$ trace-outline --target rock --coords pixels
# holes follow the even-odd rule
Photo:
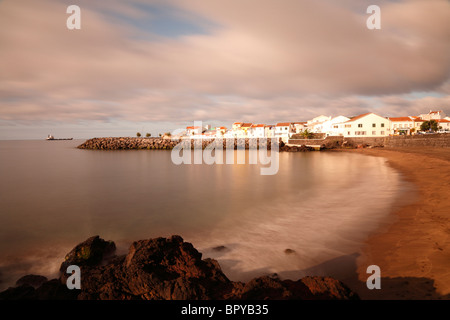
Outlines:
[[[212,259],[202,259],[202,254],[179,236],[173,236],[169,238],[158,238],[136,241],[130,247],[127,255],[111,257],[106,263],[101,263],[105,256],[115,249],[114,243],[94,236],[76,246],[67,256],[60,269],[65,271],[65,265],[76,264],[81,267],[81,290],[68,290],[65,284],[65,277],[44,282],[36,289],[28,283],[44,280],[39,276],[30,276],[19,279],[18,284],[23,284],[0,293],[0,299],[21,300],[25,299],[60,300],[135,300],[189,300],[230,299],[235,300],[268,299],[358,299],[357,295],[340,282],[332,278],[314,277],[306,277],[297,281],[279,279],[277,275],[258,277],[246,283],[230,281],[222,271],[218,262]]]
[[[36,300],[37,298],[35,291],[35,289],[31,286],[27,284],[24,284],[13,288],[11,287],[6,290],[2,292],[0,292],[0,300]]]
[[[306,285],[315,299],[349,299],[353,300],[355,299],[359,299],[358,295],[350,290],[350,289],[341,282],[335,279],[328,277],[307,276],[299,280],[305,285]]]
[[[60,271],[65,273],[69,265],[86,266],[95,266],[99,264],[104,258],[113,253],[116,249],[115,243],[111,241],[106,241],[102,239],[98,236],[94,236],[79,244],[73,249],[65,256],[65,261],[61,264]]]
[[[16,286],[27,285],[37,288],[39,287],[48,280],[46,277],[38,275],[34,275],[30,274],[22,277],[16,282]]]
[[[215,251],[218,251],[219,252],[228,250],[229,249],[225,246],[221,245],[222,246],[218,246],[211,248]]]

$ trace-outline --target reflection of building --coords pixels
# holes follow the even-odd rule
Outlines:
[[[339,124],[340,128],[344,130],[343,131],[344,136],[349,137],[375,137],[388,136],[390,128],[390,120],[388,119],[373,113],[367,113],[365,114],[359,115],[343,123]]]

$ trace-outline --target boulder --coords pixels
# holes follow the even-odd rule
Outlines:
[[[0,299],[8,299],[21,300],[25,299],[104,300],[192,300],[229,299],[236,300],[269,299],[358,299],[357,295],[340,282],[332,278],[320,277],[306,277],[296,281],[279,279],[277,275],[257,277],[246,283],[230,281],[222,271],[218,262],[212,259],[202,259],[202,254],[195,249],[191,243],[185,242],[179,235],[166,238],[157,238],[133,242],[125,256],[111,256],[115,249],[114,243],[94,236],[81,243],[68,253],[61,267],[61,278],[43,282],[36,290],[32,285],[44,280],[39,276],[30,276],[21,278],[16,288],[10,288],[0,294]],[[77,264],[81,270],[81,290],[69,290],[66,285],[65,269],[71,264]]]
[[[38,275],[34,275],[30,274],[22,277],[16,282],[16,286],[27,285],[31,286],[35,288],[41,287],[40,286],[44,283],[48,281],[48,280],[46,277]]]

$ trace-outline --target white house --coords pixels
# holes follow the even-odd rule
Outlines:
[[[274,138],[275,136],[275,130],[276,126],[274,125],[267,125],[264,127],[265,133],[265,137],[268,138]]]
[[[420,114],[419,117],[423,120],[429,121],[430,120],[438,120],[443,119],[447,116],[446,115],[442,110],[438,111],[434,111],[430,110],[431,111],[427,114]]]
[[[359,115],[339,125],[343,131],[343,135],[346,137],[380,137],[389,135],[390,125],[390,120],[374,113],[367,113],[365,114]]]
[[[394,135],[401,134],[405,134],[409,135],[416,131],[420,130],[420,126],[423,121],[417,117],[409,116],[405,117],[391,117],[387,118],[391,121],[390,130],[390,134]]]
[[[321,116],[319,116],[307,121],[307,126],[309,127],[314,124],[318,123],[322,123],[326,121],[331,120],[331,116],[319,115]]]
[[[443,131],[450,132],[450,120],[446,119],[437,119],[439,131]]]
[[[340,115],[342,116],[337,116],[326,121],[316,125],[316,129],[320,130],[314,132],[324,133],[328,136],[340,136],[344,135],[344,129],[339,125],[350,120],[350,118]]]
[[[261,138],[265,137],[265,125],[263,124],[252,124],[248,131],[248,136],[254,138]]]
[[[293,122],[292,125],[293,125],[293,129],[294,133],[298,134],[304,131],[307,126],[307,122]]]
[[[194,135],[201,135],[204,130],[203,129],[201,126],[188,126],[187,128],[186,126],[186,131],[187,135],[191,136]]]
[[[282,138],[283,141],[287,142],[292,132],[292,126],[290,122],[285,122],[287,123],[277,123],[277,125],[275,127],[275,137],[277,137]]]

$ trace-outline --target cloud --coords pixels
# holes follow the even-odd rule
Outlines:
[[[189,121],[206,119],[266,122],[307,119],[319,114],[350,115],[373,110],[401,115],[427,111],[430,104],[449,110],[450,57],[450,3],[444,0],[379,2],[382,9],[382,29],[375,31],[366,29],[366,3],[346,0],[340,6],[333,1],[261,0],[233,1],[212,0],[130,1],[81,1],[82,30],[70,31],[65,27],[67,3],[49,0],[20,2],[4,0],[0,5],[0,120],[57,121],[109,120],[140,121]],[[133,24],[125,21],[152,19],[152,11],[141,10],[144,3],[154,7],[165,5],[165,10],[174,10],[174,15],[192,22],[198,21],[207,32],[194,33],[173,37],[163,37],[147,25]],[[404,97],[414,91],[427,92],[440,92],[442,96],[412,100]]]

